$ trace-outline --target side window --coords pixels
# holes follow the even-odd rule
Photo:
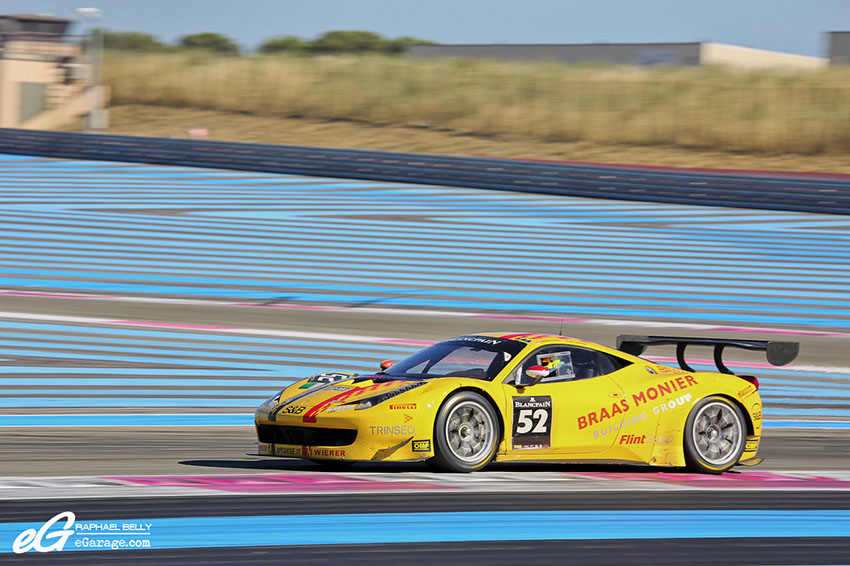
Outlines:
[[[549,375],[541,380],[542,383],[548,382],[573,380],[576,376],[572,360],[572,351],[561,348],[557,350],[549,352],[539,352],[532,356],[532,362],[528,366],[535,365],[546,367],[550,371]],[[523,368],[524,371],[528,368]]]
[[[591,378],[611,373],[631,364],[628,361],[594,350],[572,346],[556,345],[543,347],[530,354],[517,369],[509,382],[512,383],[520,373],[535,365],[543,366],[550,370],[550,374],[542,379],[540,383],[549,383]]]
[[[599,371],[599,375],[605,375],[619,370],[632,364],[630,362],[618,357],[601,352],[596,352],[597,356]]]

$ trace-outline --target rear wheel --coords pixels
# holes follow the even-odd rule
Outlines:
[[[483,468],[491,461],[495,454],[499,436],[498,414],[486,399],[477,393],[466,391],[452,396],[443,404],[436,418],[434,434],[435,444],[435,457],[428,461],[431,466],[444,471],[469,472]]]
[[[737,463],[744,449],[746,440],[746,427],[743,415],[738,407],[723,397],[713,396],[702,400],[694,407],[688,417],[685,429],[684,450],[688,467],[695,471],[719,474],[729,469]]]

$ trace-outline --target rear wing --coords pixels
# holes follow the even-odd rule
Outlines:
[[[696,372],[685,360],[685,350],[688,345],[714,346],[714,362],[720,373],[735,375],[723,362],[722,357],[725,347],[735,347],[749,350],[766,351],[767,360],[771,365],[778,366],[786,365],[795,359],[799,352],[799,342],[766,341],[702,338],[655,336],[619,335],[617,339],[617,349],[632,355],[640,356],[648,346],[667,345],[676,345],[676,355],[679,366],[684,370],[690,372]]]

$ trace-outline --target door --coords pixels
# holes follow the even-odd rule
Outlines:
[[[628,409],[622,389],[615,380],[617,371],[624,366],[606,354],[591,349],[562,345],[553,345],[540,348],[527,357],[505,382],[506,405],[508,409],[506,430],[509,434],[507,445],[508,453],[533,455],[588,454],[602,452],[613,445],[619,425]],[[549,368],[551,373],[538,384],[520,389],[512,385],[518,374],[535,365]]]

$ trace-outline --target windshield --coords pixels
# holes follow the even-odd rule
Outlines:
[[[491,380],[527,345],[521,342],[507,339],[479,336],[466,336],[435,344],[397,363],[382,373],[399,377],[427,378],[442,377],[465,377],[486,380]]]

